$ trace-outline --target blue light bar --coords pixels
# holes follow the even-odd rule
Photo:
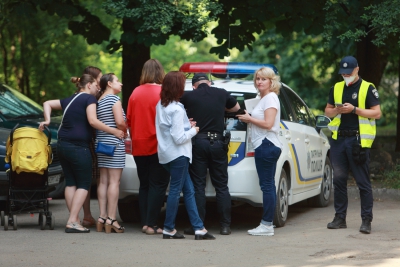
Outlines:
[[[270,64],[247,63],[242,62],[244,63],[228,63],[227,68],[227,73],[230,74],[254,74],[256,70],[257,70],[263,67],[268,67],[272,69],[277,75],[279,74],[277,69],[274,65]]]

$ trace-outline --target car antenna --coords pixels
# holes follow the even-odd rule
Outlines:
[[[229,63],[230,51],[230,26],[228,29],[228,61]],[[229,75],[229,73],[227,73],[226,79],[231,79]]]

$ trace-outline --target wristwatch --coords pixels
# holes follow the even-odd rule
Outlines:
[[[356,114],[356,107],[354,105],[354,108],[352,112],[354,114]]]

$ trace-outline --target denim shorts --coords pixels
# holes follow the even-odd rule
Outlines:
[[[92,157],[89,146],[85,147],[63,140],[59,139],[57,145],[57,152],[63,171],[66,183],[66,186],[76,186],[77,189],[82,189],[89,190],[91,185],[92,177]]]

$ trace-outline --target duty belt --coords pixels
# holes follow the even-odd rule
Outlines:
[[[339,136],[351,137],[352,136],[357,136],[359,135],[359,131],[357,130],[339,130],[338,133]]]
[[[214,141],[217,140],[222,140],[223,142],[224,138],[223,135],[222,135],[218,133],[209,132],[205,133],[198,133],[195,137],[199,139],[207,139],[209,140],[211,145],[214,145]]]

